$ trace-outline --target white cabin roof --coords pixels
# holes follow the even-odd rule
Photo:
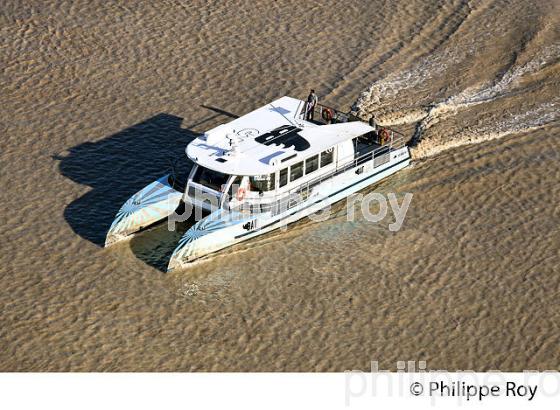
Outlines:
[[[201,166],[220,172],[233,175],[262,175],[271,173],[332,147],[344,141],[349,140],[374,130],[367,123],[357,121],[326,125],[319,125],[296,118],[306,102],[294,98],[285,96],[232,121],[215,127],[193,141],[187,147],[186,152],[189,158]]]

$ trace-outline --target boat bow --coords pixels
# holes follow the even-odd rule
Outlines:
[[[195,259],[196,259],[229,246],[235,242],[235,230],[242,229],[242,225],[247,223],[251,218],[241,212],[218,209],[203,219],[199,221],[186,232],[180,240],[170,259],[168,266],[168,272],[176,269],[185,267]]]
[[[119,210],[106,236],[105,247],[123,240],[132,234],[161,220],[172,214],[180,204],[183,194],[172,187],[170,181],[169,174],[153,182],[127,200]]]

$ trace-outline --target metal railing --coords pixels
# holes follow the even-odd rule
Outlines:
[[[355,121],[361,121],[360,118],[350,113],[343,112],[334,108],[318,103],[314,106],[313,111],[313,119],[307,119],[307,102],[301,101],[299,105],[297,110],[296,119],[309,121],[322,125]],[[324,110],[329,110],[332,115],[332,120],[327,121],[323,118],[323,114]]]
[[[319,125],[326,125],[336,123],[350,122],[359,121],[364,122],[364,120],[349,112],[344,112],[323,104],[317,103],[313,109],[313,120],[310,121]],[[309,121],[306,118],[306,112],[307,102],[301,101],[296,112],[296,119]],[[404,134],[394,129],[387,126],[381,126],[377,125],[377,130],[386,129],[392,133],[404,138]],[[323,109],[329,109],[333,114],[333,119],[328,123],[323,117]]]

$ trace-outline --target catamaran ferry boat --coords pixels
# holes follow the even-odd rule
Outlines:
[[[185,184],[181,189],[171,175],[165,175],[134,195],[121,207],[106,237],[106,246],[125,239],[142,230],[173,215],[179,207],[204,211],[208,214],[202,217],[202,212],[194,212],[201,217],[181,238],[169,262],[168,271],[186,267],[194,261],[232,245],[266,233],[315,213],[344,198],[389,176],[410,164],[410,154],[402,135],[393,130],[376,128],[374,123],[369,124],[352,115],[318,104],[311,107],[305,102],[291,97],[283,97],[228,123],[217,126],[192,141],[186,148],[186,155],[194,163]]]

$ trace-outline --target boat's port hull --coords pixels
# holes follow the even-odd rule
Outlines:
[[[169,262],[168,271],[187,267],[196,260],[214,252],[285,226],[317,212],[371,185],[376,183],[409,165],[410,161],[409,149],[405,148],[392,154],[392,160],[386,164],[367,170],[358,173],[356,169],[336,177],[329,181],[322,184],[304,201],[290,209],[273,216],[270,212],[254,215],[228,212],[223,210],[216,211],[190,228],[180,241]]]
[[[169,175],[166,175],[161,178],[153,182],[127,200],[119,210],[106,236],[105,247],[121,241],[128,239],[138,232],[161,221],[173,213],[179,206],[183,197],[183,193],[177,190],[171,185]]]

